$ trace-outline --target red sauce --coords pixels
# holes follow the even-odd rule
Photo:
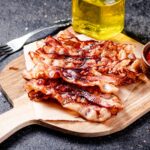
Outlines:
[[[146,55],[146,59],[149,65],[150,63],[150,48]]]

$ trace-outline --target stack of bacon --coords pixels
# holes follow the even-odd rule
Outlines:
[[[54,99],[61,104],[62,107],[75,111],[87,120],[92,121],[100,122],[104,121],[112,116],[117,114],[123,107],[121,100],[114,94],[118,91],[118,87],[122,85],[132,84],[140,80],[142,73],[140,66],[140,61],[135,56],[133,52],[133,46],[129,44],[120,44],[116,42],[110,41],[96,41],[94,40],[82,41],[77,38],[74,33],[69,32],[71,31],[66,30],[58,34],[58,36],[54,38],[49,36],[43,41],[43,46],[38,49],[34,52],[29,52],[30,57],[35,65],[31,70],[24,73],[24,77],[27,81],[25,87],[31,100],[49,100]]]

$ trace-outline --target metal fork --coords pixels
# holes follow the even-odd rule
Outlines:
[[[59,20],[55,22],[51,23],[49,27],[41,28],[35,30],[25,35],[10,41],[4,45],[0,46],[0,57],[4,56],[9,55],[21,49],[29,38],[36,34],[41,32],[42,31],[49,29],[63,27],[69,26],[71,23],[71,19],[68,19],[64,20]]]

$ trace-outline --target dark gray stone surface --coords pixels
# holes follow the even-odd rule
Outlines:
[[[27,150],[38,149],[36,150],[62,149],[66,150],[73,149],[78,149],[82,150],[87,149],[118,150],[150,150],[150,112],[143,117],[134,123],[126,129],[118,133],[108,136],[96,138],[81,138],[68,135],[39,126],[35,125],[25,128],[19,131],[4,142],[0,146],[0,150],[10,149],[17,150]],[[44,26],[48,26],[50,22],[60,19],[64,19],[71,16],[71,0],[0,0],[0,43],[4,43],[14,38],[22,35],[37,28]],[[126,19],[125,32],[132,37],[143,43],[149,42],[150,38],[150,0],[126,0]],[[0,93],[0,113],[3,113],[11,108]],[[11,60],[21,54],[20,52],[1,62],[0,66],[1,68]]]

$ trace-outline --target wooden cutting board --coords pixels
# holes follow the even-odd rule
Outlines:
[[[145,114],[150,111],[150,93],[149,86],[150,88],[150,83],[142,83],[134,89],[132,93],[124,103],[125,107],[124,110],[119,113],[115,116],[103,123],[94,123],[83,121],[49,121],[38,119],[35,111],[31,104],[31,102],[28,98],[24,90],[23,86],[25,81],[22,77],[22,72],[25,67],[24,57],[21,56],[10,62],[1,72],[0,75],[0,84],[3,91],[8,98],[8,99],[12,104],[14,108],[3,114],[0,117],[0,142],[4,141],[8,137],[18,130],[26,126],[33,124],[37,124],[51,128],[62,132],[71,134],[84,137],[92,137],[108,135],[121,130],[125,128],[131,124]],[[143,45],[121,33],[112,39],[120,42],[131,43],[136,46],[136,52],[140,55],[142,48],[143,50]],[[51,114],[54,115],[56,114]]]

